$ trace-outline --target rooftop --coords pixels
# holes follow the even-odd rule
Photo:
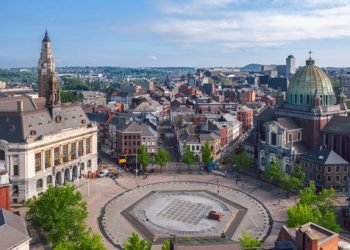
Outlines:
[[[0,233],[1,237],[0,244],[0,249],[12,249],[27,241],[31,240],[30,239],[24,218],[21,217],[12,213],[11,212],[4,209],[0,209]]]

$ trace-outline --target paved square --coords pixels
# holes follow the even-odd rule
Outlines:
[[[197,203],[189,201],[186,201],[178,199],[173,199],[170,203],[157,214],[158,216],[162,216],[170,220],[172,220],[182,222],[187,224],[196,225],[204,218],[206,217],[211,208],[211,206],[205,205],[201,203]]]

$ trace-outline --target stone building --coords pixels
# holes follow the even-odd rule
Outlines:
[[[322,133],[326,134],[327,124],[331,124],[340,119],[347,119],[348,110],[345,104],[345,98],[342,93],[337,96],[334,93],[330,78],[327,75],[323,70],[315,66],[315,61],[310,57],[305,66],[300,68],[294,75],[288,88],[286,95],[285,100],[279,98],[278,103],[276,108],[267,107],[255,117],[254,122],[255,133],[254,140],[257,146],[255,156],[260,170],[264,171],[272,160],[277,161],[285,171],[292,171],[295,160],[296,162],[299,156],[323,145],[325,139],[322,138]],[[342,126],[350,126],[345,124]]]
[[[110,139],[112,143],[112,153],[113,157],[117,158],[119,163],[122,164],[132,165],[136,164],[136,156],[139,149],[141,145],[145,145],[147,149],[149,154],[154,155],[157,151],[157,143],[158,139],[157,132],[145,123],[132,121],[126,121],[125,124],[120,125],[112,123],[110,125]]]
[[[22,202],[44,191],[50,185],[59,185],[69,182],[75,181],[82,176],[97,170],[97,126],[90,122],[79,104],[62,105],[60,101],[59,85],[57,81],[53,57],[51,50],[51,43],[47,31],[43,40],[38,72],[39,86],[39,98],[33,99],[27,96],[0,98],[0,166],[4,166],[9,174],[13,189],[12,194],[13,202]]]
[[[336,191],[341,192],[348,192],[348,181],[349,163],[331,149],[323,148],[312,150],[300,156],[300,162],[305,172],[305,181],[307,186],[310,181],[314,181],[315,185],[318,190],[322,190],[322,188],[328,188],[333,187]]]

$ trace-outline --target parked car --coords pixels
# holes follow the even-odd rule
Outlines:
[[[102,170],[98,173],[98,177],[103,177],[107,176],[109,172],[108,169],[104,169]]]

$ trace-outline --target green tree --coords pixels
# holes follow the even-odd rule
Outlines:
[[[287,213],[288,217],[287,222],[288,227],[299,227],[304,224],[310,222],[318,223],[320,220],[322,216],[319,210],[312,208],[312,206],[308,204],[302,204],[300,203],[295,206],[287,208]]]
[[[185,164],[187,164],[188,168],[189,170],[190,168],[190,166],[195,162],[195,158],[194,154],[191,150],[189,145],[185,144],[183,146],[183,154],[182,159]]]
[[[79,240],[81,233],[85,231],[86,224],[85,220],[87,217],[87,207],[86,202],[82,200],[81,193],[75,190],[74,186],[68,185],[57,187],[49,186],[45,193],[38,197],[34,197],[27,202],[27,205],[29,209],[27,216],[42,229],[47,233],[48,241],[54,246],[63,241],[74,241]]]
[[[141,145],[141,146],[138,151],[137,159],[141,166],[144,171],[147,170],[147,167],[150,162],[150,157],[148,153],[147,148],[145,145]]]
[[[87,231],[82,233],[78,240],[73,240],[63,241],[59,243],[58,244],[54,249],[55,250],[82,250],[80,249],[89,250],[104,250],[106,249],[103,243],[102,239],[100,235],[96,233],[94,233],[90,230]]]
[[[170,240],[164,240],[162,246],[161,245],[161,250],[170,250]]]
[[[256,239],[252,236],[249,234],[245,232],[242,232],[240,237],[239,238],[240,245],[242,249],[256,249],[262,247],[262,245],[261,241]]]
[[[269,165],[267,169],[265,170],[264,174],[263,174],[265,178],[266,178],[270,181],[276,181],[278,182],[280,180],[282,172],[281,166],[278,162],[274,161],[272,161]]]
[[[302,187],[303,183],[301,180],[293,175],[287,173],[283,173],[279,181],[282,188],[289,192],[293,190],[298,190]]]
[[[239,169],[245,169],[253,166],[253,162],[250,158],[248,154],[245,150],[244,150],[239,153],[234,155],[233,157],[233,161],[234,161],[236,165],[234,166]]]
[[[161,170],[163,170],[163,169],[169,161],[170,161],[171,157],[169,153],[166,149],[160,148],[157,152],[155,156],[155,163],[160,166]]]
[[[304,189],[300,191],[299,202],[296,206],[288,208],[287,212],[288,216],[287,222],[288,226],[299,226],[310,221],[318,224],[324,227],[337,233],[340,231],[340,227],[336,221],[335,209],[333,204],[336,196],[334,188],[324,189],[317,195],[315,183],[311,181],[309,187]]]
[[[209,163],[213,160],[212,154],[212,150],[210,145],[208,141],[206,141],[201,151],[202,155],[202,161],[206,167],[207,165],[208,167]]]
[[[152,244],[149,242],[145,240],[140,239],[139,235],[134,232],[131,235],[124,244],[123,246],[125,250],[151,250]]]

